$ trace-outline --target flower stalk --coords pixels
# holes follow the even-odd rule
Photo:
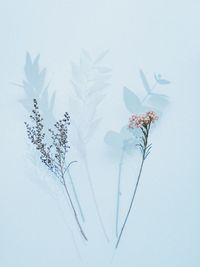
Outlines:
[[[45,142],[45,134],[44,130],[43,119],[40,114],[38,104],[36,99],[33,100],[34,107],[30,116],[32,124],[31,125],[25,122],[28,137],[32,143],[40,153],[40,159],[57,178],[59,182],[63,185],[65,191],[72,210],[74,215],[75,220],[78,227],[82,236],[86,241],[88,240],[83,230],[81,225],[74,205],[67,186],[65,178],[65,173],[69,171],[69,166],[73,163],[77,161],[72,161],[66,166],[66,157],[69,149],[68,140],[68,127],[70,124],[70,118],[67,112],[64,115],[63,119],[59,120],[54,124],[55,130],[49,129],[51,136],[52,143],[50,145]]]
[[[152,145],[153,144],[148,144],[148,139],[151,126],[151,124],[155,122],[158,118],[158,117],[155,112],[151,111],[139,116],[133,114],[129,121],[129,129],[139,128],[141,129],[141,133],[140,142],[136,145],[138,146],[140,150],[142,155],[142,159],[137,179],[136,184],[133,191],[133,195],[132,196],[130,205],[120,232],[115,248],[117,249],[119,245],[120,241],[126,225],[133,205],[138,187],[142,172],[145,160],[148,156],[150,152]]]
[[[69,178],[73,192],[75,198],[79,211],[81,217],[83,222],[85,222],[85,219],[82,209],[78,196],[78,194],[77,194],[75,186],[70,172],[69,167],[67,170],[67,174]]]

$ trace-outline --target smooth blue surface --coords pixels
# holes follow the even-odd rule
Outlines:
[[[57,266],[88,267],[133,267],[200,267],[199,252],[200,248],[199,231],[200,218],[199,213],[200,190],[199,171],[199,108],[200,38],[199,34],[200,22],[199,14],[200,2],[196,0],[187,1],[171,0],[166,1],[156,0],[72,0],[14,1],[9,0],[0,2],[0,30],[1,34],[0,65],[0,120],[1,124],[0,137],[0,161],[1,165],[0,184],[0,267],[53,267]],[[95,122],[87,133],[88,138],[86,146],[79,145],[81,153],[72,145],[69,158],[79,162],[71,168],[71,174],[82,205],[86,221],[84,226],[89,238],[88,245],[83,242],[74,223],[72,214],[60,186],[49,172],[41,166],[36,153],[28,145],[23,122],[28,119],[28,111],[20,101],[26,96],[24,88],[17,86],[27,79],[28,72],[24,72],[27,51],[34,60],[40,53],[39,64],[40,70],[46,68],[44,87],[48,85],[48,96],[52,107],[42,104],[47,122],[51,124],[51,119],[60,117],[65,111],[69,111],[74,120],[84,124],[82,119],[89,116],[96,105]],[[120,152],[107,145],[104,141],[105,135],[110,131],[117,133],[127,124],[130,114],[124,102],[124,87],[134,92],[141,101],[154,85],[155,78],[164,83],[155,88],[156,93],[168,96],[169,103],[164,110],[160,121],[153,131],[151,137],[153,147],[150,155],[146,162],[137,194],[135,204],[118,250],[112,259],[116,239],[115,232],[116,193]],[[99,62],[100,72],[110,71],[109,86],[105,86],[102,101],[97,105],[93,98],[87,103],[88,109],[79,113],[79,108],[73,109],[77,96],[73,85],[72,64],[80,65],[85,71],[91,62],[83,58],[86,50],[94,64],[96,58],[108,50],[107,54]],[[139,157],[137,153],[126,153],[122,173],[122,219],[125,214],[139,166]],[[106,242],[97,217],[88,180],[88,170],[92,180],[99,207],[110,242]],[[157,95],[150,99],[159,108],[167,103],[165,96],[161,102]],[[85,84],[81,81],[81,89],[85,88]],[[86,153],[88,166],[84,161]],[[31,77],[33,83],[38,79]],[[166,85],[166,79],[172,83]],[[144,79],[143,72],[148,82]]]

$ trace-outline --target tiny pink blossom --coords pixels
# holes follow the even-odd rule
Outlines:
[[[150,123],[154,123],[159,118],[157,114],[153,111],[149,111],[144,114],[140,115],[136,115],[134,114],[129,118],[129,122],[128,127],[132,129],[133,128],[140,128],[140,127],[149,125]]]

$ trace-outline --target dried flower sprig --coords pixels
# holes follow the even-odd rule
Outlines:
[[[51,134],[52,143],[50,145],[45,142],[45,134],[44,130],[43,119],[40,113],[38,104],[36,98],[33,101],[33,108],[32,113],[30,116],[32,124],[25,122],[28,137],[31,142],[40,153],[40,159],[57,178],[64,188],[68,198],[71,207],[73,211],[75,220],[82,235],[85,240],[87,240],[86,236],[79,221],[79,219],[74,205],[67,186],[65,179],[65,174],[69,169],[70,165],[76,161],[71,161],[67,166],[66,161],[66,156],[69,149],[68,140],[68,127],[70,124],[70,118],[67,112],[64,115],[63,119],[59,120],[54,124],[55,130],[49,129],[49,133]]]
[[[142,154],[142,159],[140,167],[139,172],[133,194],[129,208],[123,224],[116,244],[116,249],[118,246],[125,227],[132,208],[137,190],[142,171],[145,159],[146,159],[150,152],[152,145],[153,144],[148,144],[148,139],[151,126],[158,118],[157,114],[153,111],[149,111],[144,114],[140,115],[137,115],[133,114],[129,120],[128,128],[131,129],[140,128],[141,130],[140,142],[137,145],[139,148]]]
[[[155,90],[158,86],[162,86],[170,84],[170,81],[165,79],[159,74],[154,76],[155,81],[154,84],[150,84],[143,70],[140,70],[140,77],[144,88],[146,93],[142,99],[141,99],[131,90],[124,86],[123,94],[124,102],[127,109],[130,113],[139,114],[152,109],[158,111],[160,118],[164,110],[169,104],[169,99],[167,95],[161,94],[156,90]],[[134,139],[130,131],[128,131],[127,126],[123,126],[119,132],[111,131],[113,130],[107,132],[104,139],[106,144],[112,146],[115,150],[115,154],[119,156],[117,185],[116,204],[116,225],[115,229],[117,239],[119,234],[119,225],[120,213],[121,201],[123,194],[121,186],[122,182],[123,174],[123,166],[127,156],[133,155],[135,148],[135,142],[137,142],[137,136],[140,129],[134,132]]]
[[[41,68],[40,63],[40,55],[38,55],[34,58],[27,52],[26,59],[24,69],[24,74],[25,76],[21,84],[15,84],[24,89],[24,95],[23,99],[20,99],[20,102],[29,113],[32,109],[32,98],[36,98],[40,106],[40,111],[41,115],[48,114],[45,119],[45,123],[50,126],[56,122],[55,116],[54,115],[54,111],[56,94],[55,90],[51,95],[49,88],[50,83],[46,81],[46,76],[47,68]],[[82,221],[85,221],[84,215],[82,209],[78,195],[76,189],[76,187],[72,178],[69,170],[67,170],[67,174],[69,178],[71,185],[73,193],[78,209],[80,216],[81,214]],[[30,153],[29,157],[34,164],[38,167],[37,162],[31,153]]]

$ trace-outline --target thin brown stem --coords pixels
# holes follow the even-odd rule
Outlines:
[[[83,230],[78,218],[76,211],[71,198],[67,187],[63,176],[63,185],[64,187],[68,198],[73,211],[76,222],[83,237],[87,242],[88,240]]]
[[[130,213],[132,208],[133,204],[136,194],[138,186],[142,171],[144,162],[144,159],[142,159],[142,162],[140,167],[139,174],[137,179],[136,186],[135,185],[133,196],[129,207],[128,212],[126,216],[125,220],[123,224],[118,238],[115,248],[117,248],[121,239],[121,237],[123,233],[125,227]]]
[[[135,198],[139,183],[143,167],[146,156],[146,152],[148,144],[148,140],[149,132],[151,124],[149,124],[146,128],[146,133],[144,134],[145,138],[144,147],[143,146],[142,161],[140,167],[139,173],[138,175],[136,184],[134,190],[130,205],[126,216],[119,235],[115,248],[117,249],[118,246],[120,241],[125,227],[133,205]]]
[[[81,233],[81,234],[86,241],[88,241],[88,240],[83,230],[78,218],[75,207],[74,206],[74,205],[69,192],[66,184],[65,179],[64,172],[62,164],[60,164],[61,177],[63,186],[64,186],[65,191],[69,200],[71,207],[73,211],[76,222]],[[67,170],[71,164],[75,162],[70,162],[68,166],[67,165]]]

